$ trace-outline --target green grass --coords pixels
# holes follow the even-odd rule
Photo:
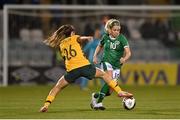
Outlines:
[[[137,103],[137,104],[134,110],[128,111],[122,107],[120,98],[117,97],[115,93],[110,97],[107,97],[104,101],[104,105],[108,108],[104,111],[92,111],[89,105],[91,99],[90,97],[92,92],[97,91],[100,87],[95,87],[88,91],[82,91],[76,86],[72,85],[68,86],[61,94],[60,93],[50,107],[48,113],[39,113],[38,110],[42,106],[45,99],[48,93],[52,86],[20,86],[0,87],[0,119],[10,118],[23,119],[36,119],[40,118],[47,119],[45,118],[64,119],[68,118],[71,119],[102,119],[108,118],[111,119],[128,119],[132,118],[139,119],[141,118],[146,119],[152,118],[159,119],[180,119],[180,86],[123,86],[123,88],[133,93],[134,93]]]

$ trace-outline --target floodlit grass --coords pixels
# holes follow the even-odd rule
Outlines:
[[[86,91],[81,91],[77,85],[71,85],[64,89],[62,93],[57,96],[57,97],[50,107],[48,113],[38,113],[39,109],[42,105],[48,93],[52,86],[18,86],[0,87],[0,118],[3,119],[7,118],[26,119],[37,119],[39,118],[44,119],[48,118],[48,119],[52,118],[57,119],[67,119],[65,118],[74,119],[131,119],[129,118],[140,119],[140,118],[147,119],[151,118],[154,119],[180,119],[180,86],[123,86],[123,90],[124,89],[130,92],[134,93],[135,97],[137,103],[135,109],[129,111],[124,109],[121,104],[121,99],[117,97],[115,93],[110,97],[107,97],[104,101],[104,105],[108,108],[104,111],[95,111],[91,109],[89,105],[91,98],[91,93],[98,90],[101,87],[94,87],[90,89],[92,90]]]

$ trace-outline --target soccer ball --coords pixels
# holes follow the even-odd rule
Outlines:
[[[122,103],[124,108],[128,110],[131,110],[135,107],[136,103],[135,98],[131,97],[133,98],[123,98],[123,99]]]

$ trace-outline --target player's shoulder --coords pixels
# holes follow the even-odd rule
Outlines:
[[[119,37],[126,38],[126,36],[125,35],[121,33],[119,36]]]
[[[72,39],[69,41],[73,42],[77,42],[77,41],[80,37],[80,35],[74,35],[70,37]]]
[[[119,40],[127,40],[126,36],[122,34],[121,33],[118,37]]]

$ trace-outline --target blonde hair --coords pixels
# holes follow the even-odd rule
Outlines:
[[[59,27],[59,29],[55,31],[52,35],[52,37],[51,35],[48,39],[44,40],[44,43],[49,46],[53,48],[55,48],[59,47],[61,41],[66,38],[69,37],[70,37],[72,31],[74,31],[74,27],[71,25],[61,25],[63,26]]]
[[[107,32],[111,29],[112,29],[113,26],[120,26],[120,21],[116,19],[111,19],[107,21],[105,25],[105,32],[108,33],[110,32]]]

